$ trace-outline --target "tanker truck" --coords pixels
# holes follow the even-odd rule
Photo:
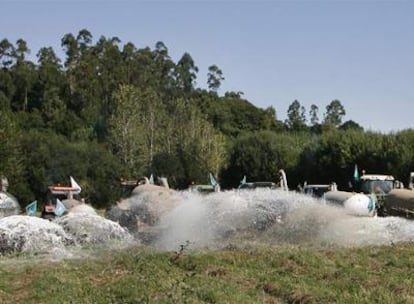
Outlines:
[[[387,193],[384,197],[382,209],[382,215],[387,216],[397,216],[404,217],[410,219],[414,219],[414,189],[413,191],[414,172],[411,172],[409,178],[408,188],[404,188],[401,183],[395,183],[393,189]]]
[[[354,191],[368,195],[375,195],[376,201],[376,211],[379,216],[397,216],[414,219],[414,193],[413,189],[414,173],[410,173],[409,188],[404,188],[404,184],[395,179],[392,175],[376,174],[363,174],[360,178],[356,179],[354,186]]]

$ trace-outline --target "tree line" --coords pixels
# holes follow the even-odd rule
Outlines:
[[[243,98],[243,92],[226,92],[220,96],[218,92],[225,78],[220,68],[213,64],[208,68],[206,90],[195,86],[199,70],[190,54],[185,52],[177,62],[172,59],[164,43],[158,41],[154,47],[137,48],[132,42],[123,43],[118,37],[100,37],[94,44],[92,34],[83,28],[77,35],[68,33],[60,40],[65,56],[61,60],[50,46],[41,48],[36,55],[37,62],[28,61],[30,50],[23,38],[13,43],[5,39],[0,41],[0,153],[0,174],[7,176],[10,182],[10,192],[15,194],[23,206],[36,198],[41,201],[45,198],[48,186],[54,183],[67,183],[69,175],[74,176],[82,186],[85,199],[97,207],[105,207],[114,203],[120,195],[119,179],[153,175],[167,177],[171,186],[180,189],[186,188],[190,182],[207,183],[208,172],[212,172],[225,188],[236,187],[244,174],[251,180],[276,180],[278,169],[285,169],[291,188],[306,180],[320,183],[334,181],[345,188],[355,163],[368,171],[387,172],[403,180],[413,168],[411,147],[414,140],[414,133],[410,129],[394,134],[383,134],[366,131],[354,121],[342,121],[346,111],[339,100],[330,101],[320,119],[318,105],[312,105],[309,112],[296,100],[289,105],[286,121],[280,121],[273,106],[262,110]]]

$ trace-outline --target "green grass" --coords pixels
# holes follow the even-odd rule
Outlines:
[[[184,245],[175,252],[159,252],[146,247],[137,247],[120,250],[102,250],[90,258],[65,260],[56,262],[35,258],[33,263],[25,257],[7,256],[0,257],[0,303],[414,303],[414,244],[408,243],[394,246],[355,248],[317,248],[296,246],[230,245],[221,250],[211,251],[191,251],[190,246]]]

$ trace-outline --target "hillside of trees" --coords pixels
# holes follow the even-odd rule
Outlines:
[[[56,183],[67,184],[70,176],[74,176],[83,189],[82,193],[86,200],[99,209],[114,204],[120,195],[119,179],[151,175],[166,176],[172,188],[185,189],[190,182],[207,183],[208,172],[213,172],[224,188],[236,187],[245,174],[249,180],[276,180],[279,168],[286,171],[290,188],[295,188],[300,183],[326,183],[334,181],[342,188],[347,187],[355,164],[369,172],[392,174],[405,183],[410,171],[414,171],[414,130],[408,129],[397,133],[385,134],[366,131],[357,123],[351,120],[343,122],[346,111],[339,100],[332,100],[321,115],[318,105],[312,105],[308,112],[296,99],[289,106],[285,122],[277,119],[277,110],[272,107],[262,109],[245,99],[242,92],[226,92],[220,97],[218,90],[225,79],[222,71],[214,63],[208,68],[206,90],[195,86],[199,69],[189,53],[184,53],[176,63],[171,59],[166,44],[157,41],[154,48],[137,48],[132,42],[122,43],[118,37],[101,37],[94,43],[92,33],[85,29],[76,34],[67,33],[60,41],[65,57],[60,59],[51,47],[41,48],[36,55],[37,62],[28,61],[30,49],[24,39],[12,42],[5,38],[0,44],[0,175],[7,176],[10,184],[9,191],[17,197],[23,207],[33,200],[44,201],[48,185]]]

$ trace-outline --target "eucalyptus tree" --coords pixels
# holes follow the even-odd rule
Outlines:
[[[10,43],[8,39],[4,39],[0,41],[0,110],[9,110],[11,105],[11,101],[15,93],[16,88],[14,83],[10,69],[10,65],[14,62],[13,56],[14,52],[14,47],[12,43]]]
[[[133,78],[132,79],[133,65],[134,61],[137,50],[134,44],[130,42],[126,42],[123,46],[121,53],[124,79],[125,79],[123,84],[132,84]]]
[[[37,52],[39,78],[41,82],[45,88],[52,87],[58,87],[62,86],[63,76],[63,72],[62,68],[61,59],[57,57],[55,51],[50,47],[43,47]]]
[[[91,33],[86,29],[81,29],[78,33],[76,40],[79,50],[80,54],[81,54],[86,51],[91,47],[92,43],[92,39],[93,37]]]
[[[62,97],[62,93],[65,81],[61,63],[61,60],[56,55],[54,51],[51,47],[45,47],[40,49],[37,54],[38,64],[37,68],[38,76],[35,86],[35,95],[32,102],[34,108],[43,109],[49,108],[52,109],[56,106],[52,104],[45,105],[53,100],[60,100],[60,103],[65,103]],[[47,122],[54,119],[53,114],[49,115],[46,115],[45,120]],[[53,96],[51,101],[48,97],[50,97]],[[57,108],[62,108],[58,105],[56,105]]]
[[[336,128],[339,127],[342,122],[343,117],[347,114],[346,113],[345,109],[339,100],[336,99],[332,101],[326,106],[326,114],[325,112],[323,124],[328,127],[331,126]]]
[[[81,30],[76,38],[71,34],[66,34],[62,40],[62,47],[66,50],[67,58],[65,65],[66,70],[65,72],[68,83],[68,93],[65,97],[67,104],[68,111],[70,111],[82,119],[82,124],[76,127],[86,130],[92,130],[88,137],[96,137],[101,117],[102,103],[101,105],[102,91],[103,89],[99,79],[99,73],[98,68],[99,64],[99,60],[94,47],[91,43],[92,39],[92,35],[86,30]]]
[[[190,54],[186,52],[177,63],[175,69],[175,75],[177,83],[177,86],[187,93],[191,92],[193,90],[198,71],[198,67],[195,64],[193,59]]]
[[[87,70],[88,62],[91,58],[90,53],[92,38],[91,33],[85,29],[81,29],[76,37],[71,33],[65,34],[61,40],[61,45],[66,55],[66,59],[64,64],[69,90],[69,94],[68,99],[71,105],[78,114],[84,106],[81,101],[82,97],[76,95],[79,95],[79,88],[82,86],[78,83],[84,80],[88,80],[93,74],[92,70]]]
[[[162,41],[158,41],[155,45],[155,49],[152,51],[152,60],[151,69],[153,76],[151,83],[154,88],[162,99],[164,103],[169,103],[173,97],[175,93],[175,81],[173,73],[174,73],[175,64],[171,58],[166,45]]]
[[[113,92],[117,90],[120,84],[127,84],[127,78],[125,72],[125,66],[123,63],[123,57],[119,45],[121,41],[118,37],[106,38],[102,36],[97,43],[92,49],[92,53],[96,59],[96,81],[97,86],[94,92],[97,96],[96,104],[97,110],[96,132],[100,141],[103,141],[107,135],[108,128],[107,121],[111,114],[114,107]]]
[[[287,118],[285,122],[289,130],[294,131],[302,131],[307,129],[306,122],[306,111],[304,106],[302,106],[298,100],[294,100],[290,105],[287,112]]]
[[[213,65],[208,68],[207,81],[208,86],[212,91],[217,92],[217,91],[220,87],[223,80],[225,80],[221,69],[220,69],[215,65]]]
[[[29,95],[31,92],[32,88],[37,76],[35,69],[35,65],[31,62],[26,60],[26,56],[31,52],[27,45],[26,41],[22,39],[18,39],[11,55],[14,59],[14,64],[10,68],[11,74],[16,88],[15,93],[11,101],[12,103],[12,108],[17,111],[26,111],[30,105],[29,104]]]
[[[312,104],[310,108],[309,114],[310,120],[311,127],[312,126],[316,126],[319,122],[319,109],[317,105],[313,104]]]
[[[30,52],[29,47],[28,49],[27,43],[26,41],[22,39],[18,39],[16,42],[16,48],[14,48],[14,54],[13,54],[15,58],[17,63],[25,61],[26,57]]]
[[[6,38],[0,41],[0,67],[3,69],[8,69],[10,66],[15,60],[14,56],[13,55],[15,52],[15,48],[13,44],[7,39]]]
[[[75,80],[73,74],[73,70],[78,66],[80,53],[78,44],[76,38],[70,33],[66,33],[61,40],[61,45],[66,55],[66,59],[64,63],[66,70],[66,75],[68,83],[69,90],[69,94],[72,95],[75,88]]]

